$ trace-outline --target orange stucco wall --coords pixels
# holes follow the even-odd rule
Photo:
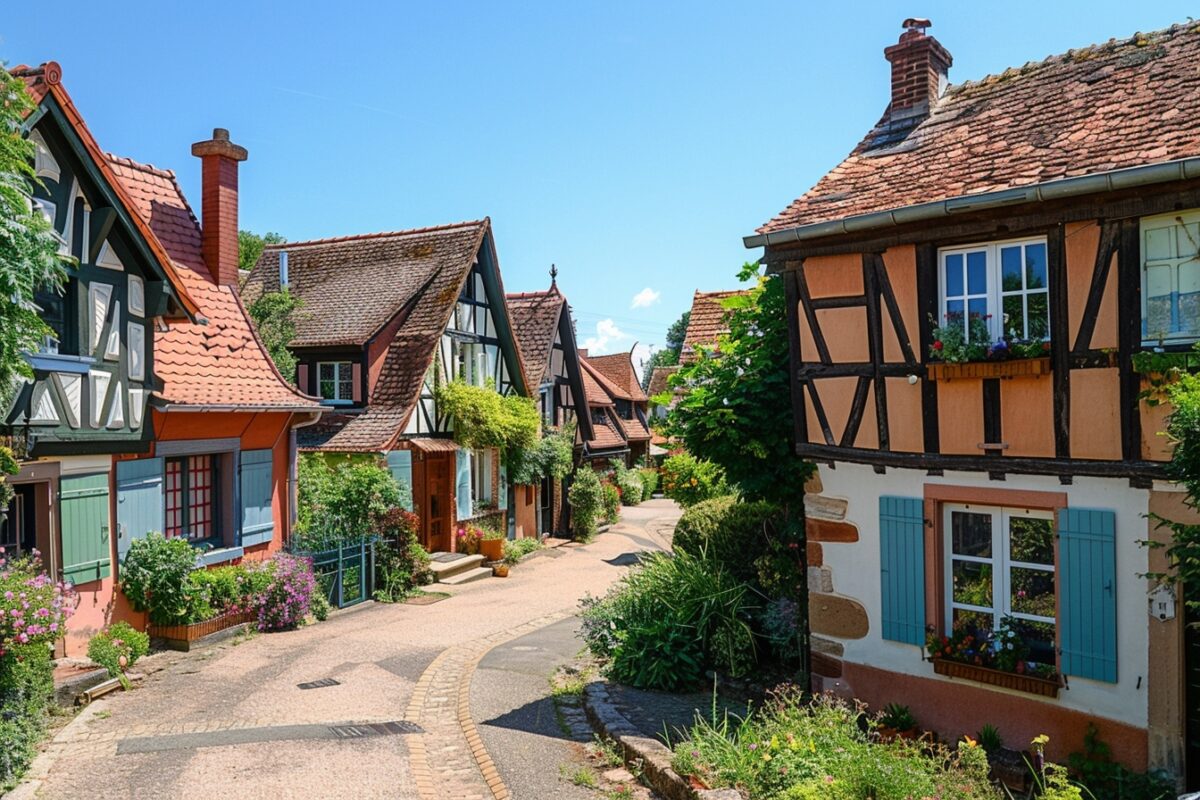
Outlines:
[[[904,327],[912,344],[914,355],[920,360],[919,334],[922,323],[919,316],[916,287],[916,258],[914,245],[889,248],[883,255],[884,265],[897,302]],[[884,356],[888,362],[904,362],[903,354],[886,306],[880,303],[884,317],[883,334]]]
[[[1074,333],[1078,331],[1084,313],[1092,279],[1100,238],[1100,227],[1094,222],[1069,224],[1065,226],[1066,253],[1068,278],[1068,300],[1070,327],[1073,337],[1070,345],[1074,346]],[[1116,279],[1116,264],[1114,255],[1100,308],[1091,340],[1092,349],[1113,348],[1117,346]]]
[[[892,451],[919,452],[924,451],[923,431],[921,422],[922,416],[921,384],[910,384],[906,378],[885,378],[888,406],[888,417],[890,444]]]
[[[1119,459],[1121,455],[1121,431],[1117,404],[1110,402],[1096,403],[1095,398],[1119,396],[1119,371],[1114,368],[1106,369],[1076,370],[1072,372],[1070,413],[1073,432],[1070,442],[1071,456],[1077,458],[1106,459]]]
[[[1052,379],[1048,376],[1015,378],[1000,381],[1001,393],[1001,439],[1010,446],[1005,455],[1015,456],[1050,457],[1054,456]]]
[[[982,452],[977,445],[983,442],[983,417],[980,380],[961,379],[941,382],[937,385],[940,447],[943,453],[979,456]],[[913,419],[912,424],[920,426],[920,419]]]
[[[813,257],[805,260],[804,265],[810,296],[814,298],[859,295],[863,293],[862,259],[859,254]]]

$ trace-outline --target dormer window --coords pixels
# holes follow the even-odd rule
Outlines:
[[[353,402],[353,366],[351,361],[340,361],[336,362],[319,362],[318,367],[318,388],[319,394],[323,401],[330,403],[343,403],[348,404]]]
[[[940,325],[962,325],[968,342],[979,343],[986,333],[988,343],[1000,340],[1043,341],[1050,339],[1047,246],[1045,238],[1033,238],[942,249],[939,253]]]
[[[1200,209],[1182,213],[1175,213],[1142,219],[1141,224],[1142,262],[1142,338],[1145,345],[1194,342],[1200,337]]]

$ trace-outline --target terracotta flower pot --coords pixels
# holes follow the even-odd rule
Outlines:
[[[479,545],[479,551],[487,561],[498,561],[502,559],[503,555],[503,549],[504,539],[483,539]]]
[[[493,566],[493,575],[496,577],[507,577],[509,573],[509,565],[502,563],[500,563]]]

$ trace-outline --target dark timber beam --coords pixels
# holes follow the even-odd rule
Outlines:
[[[820,328],[809,291],[805,275],[802,266],[795,270],[797,277],[796,282],[800,303],[806,318],[817,352],[819,360],[824,364],[831,364],[832,360],[827,345]]]
[[[799,330],[800,320],[800,296],[798,284],[800,269],[798,264],[795,268],[790,268],[783,277],[787,307],[788,320],[790,376],[788,383],[792,401],[794,441],[797,445],[808,441],[807,418],[802,381],[798,372],[801,365],[800,338]]]
[[[916,246],[916,271],[920,356],[923,360],[929,352],[932,344],[932,326],[938,323],[938,283],[936,246],[930,243]],[[921,388],[923,445],[926,453],[935,454],[940,450],[938,407],[938,388],[936,383],[923,374]]]
[[[1065,459],[1070,457],[1070,353],[1068,349],[1070,340],[1067,269],[1064,226],[1056,225],[1047,233],[1048,293],[1052,373],[1053,415],[1053,430],[1056,458]]]
[[[1135,461],[1141,457],[1141,426],[1139,402],[1140,376],[1133,370],[1132,355],[1140,349],[1141,331],[1141,278],[1139,221],[1135,219],[1122,220],[1118,253],[1118,337],[1120,388],[1120,411],[1122,454],[1124,461]]]
[[[866,298],[869,356],[873,368],[874,396],[877,421],[879,449],[885,451],[890,450],[886,385],[880,366],[883,359],[882,322],[880,310],[880,294],[875,263],[882,256],[872,253],[863,253],[862,260],[864,293]]]

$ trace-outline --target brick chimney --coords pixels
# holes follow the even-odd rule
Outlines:
[[[937,40],[924,32],[932,25],[928,19],[910,18],[904,21],[905,32],[901,35],[897,44],[885,48],[884,53],[891,66],[891,102],[890,111],[892,119],[927,115],[947,85],[948,70],[952,63],[952,56]]]
[[[202,247],[203,257],[212,277],[219,284],[238,288],[238,163],[249,157],[246,149],[230,142],[228,129],[215,128],[212,139],[192,144],[191,153],[202,159]]]

